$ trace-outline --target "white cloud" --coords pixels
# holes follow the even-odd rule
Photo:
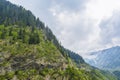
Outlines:
[[[51,10],[53,14],[57,14],[53,16],[55,16],[57,20],[59,25],[57,26],[62,28],[62,31],[60,32],[58,37],[62,42],[64,46],[74,51],[80,52],[82,51],[86,51],[86,47],[87,49],[92,46],[88,46],[91,45],[93,40],[95,40],[97,38],[98,34],[99,31],[97,30],[93,30],[97,28],[97,26],[96,28],[92,19],[88,17],[85,16],[88,16],[84,13],[86,12],[78,11],[80,12],[76,11],[78,12],[65,11],[67,10],[63,11],[59,11],[57,12],[58,9],[56,8],[51,8],[53,9],[49,9]]]
[[[120,43],[120,34],[119,36],[120,32],[120,11],[116,12],[111,16],[111,17],[107,19],[102,21],[100,25],[101,30],[100,34],[101,32],[100,38],[101,36],[101,40],[100,43],[106,45],[112,44],[113,45],[119,45]]]
[[[91,18],[101,21],[101,19],[103,19],[111,16],[113,11],[118,10],[120,9],[120,0],[92,0],[88,3],[87,4],[87,8],[86,13],[87,11],[88,16],[91,16]]]

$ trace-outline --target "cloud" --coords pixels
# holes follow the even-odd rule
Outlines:
[[[120,34],[119,36],[120,32],[120,11],[115,11],[111,17],[107,19],[102,21],[100,24],[100,28],[101,30],[100,35],[101,39],[100,43],[104,45],[109,45],[107,44],[116,45],[116,44],[119,45],[120,43]]]
[[[87,48],[91,46],[88,46],[88,44],[91,44],[91,41],[96,38],[97,33],[95,34],[93,33],[97,31],[97,30],[95,31],[93,30],[97,28],[95,26],[93,20],[88,17],[85,16],[87,16],[85,12],[80,10],[81,11],[71,11],[69,10],[57,11],[60,10],[59,7],[51,7],[50,11],[53,13],[54,18],[55,18],[57,23],[58,23],[57,27],[61,28],[57,30],[58,29],[54,29],[57,31],[57,36],[60,41],[61,39],[62,44],[66,47],[72,50],[77,52],[86,51],[86,49]],[[94,38],[93,36],[94,34]],[[85,48],[83,47],[87,47]]]
[[[69,11],[67,10],[74,11],[80,11],[80,10],[85,8],[85,3],[89,1],[87,0],[68,0],[70,1],[64,0],[54,0],[54,3],[60,6],[61,6],[62,10],[66,10]]]
[[[89,3],[88,2],[86,6],[87,8],[86,12],[89,13],[87,15],[94,19],[95,19],[95,20],[100,22],[103,18],[106,19],[104,18],[109,18],[112,14],[112,12],[116,10],[120,10],[120,0],[90,0]]]

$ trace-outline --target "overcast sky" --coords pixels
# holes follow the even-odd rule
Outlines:
[[[47,24],[53,32],[61,43],[62,43],[63,46],[69,49],[78,53],[84,57],[86,57],[87,54],[85,54],[86,52],[103,49],[106,48],[113,46],[120,45],[120,0],[8,0],[11,2],[16,4],[21,5],[27,9],[31,10],[35,16],[39,17],[41,21],[45,22],[46,26]]]

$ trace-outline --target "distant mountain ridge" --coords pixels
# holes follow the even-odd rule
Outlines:
[[[108,69],[106,70],[120,69],[120,46],[115,46],[117,47],[114,47],[107,49],[96,52],[90,53],[92,55],[96,55],[96,58],[90,59],[88,59],[90,60],[86,59],[86,62],[92,65],[93,66],[97,67],[101,69],[106,69],[104,70]]]
[[[89,53],[93,56],[97,56],[95,58],[89,59],[85,59],[86,62],[91,65],[100,69],[109,71],[113,73],[117,78],[119,80],[120,80],[120,46],[117,46],[103,50],[95,52]]]

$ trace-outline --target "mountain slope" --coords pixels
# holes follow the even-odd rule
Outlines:
[[[115,46],[117,47],[114,47],[100,51],[91,53],[92,55],[96,55],[96,58],[89,60],[90,61],[86,60],[89,64],[90,64],[101,69],[110,70],[120,70],[120,63],[119,65],[120,61],[120,47],[119,46]]]
[[[103,70],[107,70],[112,72],[113,74],[117,76],[118,80],[120,80],[120,46],[115,46],[117,47],[114,47],[107,49],[96,52],[91,53],[92,55],[93,57],[93,55],[97,57],[93,59],[86,59],[86,62],[91,65]]]
[[[21,6],[19,7],[15,5],[10,3],[9,1],[1,0],[0,1],[0,24],[4,24],[5,26],[14,25],[18,25],[16,26],[21,27],[30,26],[32,29],[32,31],[35,27],[39,29],[43,29],[42,30],[45,36],[46,40],[52,41],[54,45],[58,48],[63,55],[66,56],[66,55],[70,57],[75,61],[77,60],[75,58],[70,56],[73,52],[70,51],[66,49],[62,46],[61,46],[52,32],[48,27],[46,27],[44,23],[34,16],[31,12],[32,11],[26,10]],[[80,61],[84,62],[84,61],[80,55],[78,59],[79,60],[81,60],[78,62],[82,62]]]
[[[45,26],[43,22],[42,22],[37,18],[29,11],[24,9],[23,7],[14,5],[9,2],[5,0],[0,0],[0,80],[49,80],[116,80],[116,78],[111,74],[92,67],[86,64],[82,58],[82,57],[75,53],[71,51],[66,49],[62,46],[61,46],[52,32],[49,28]]]

